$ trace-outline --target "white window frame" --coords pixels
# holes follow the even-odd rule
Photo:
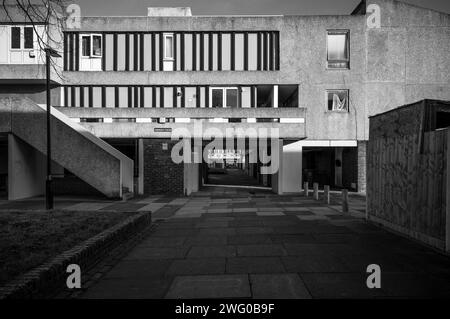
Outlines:
[[[102,34],[91,34],[90,37],[90,57],[93,58],[102,58],[103,52],[103,44],[104,46]],[[94,37],[99,37],[100,39],[100,55],[94,55]]]
[[[23,26],[21,29],[21,35],[23,39],[23,44],[22,42],[23,50],[27,51],[31,51],[35,50],[35,37],[37,37],[36,33],[34,29],[34,27],[27,26]],[[28,28],[32,30],[33,39],[32,44],[33,42],[33,47],[31,48],[25,48],[25,29]]]
[[[349,113],[350,111],[350,93],[348,89],[328,89],[325,91],[326,103],[326,112],[339,113]],[[347,99],[346,103],[347,107],[347,110],[329,110],[328,105],[328,95],[329,93],[342,92],[340,91],[345,91],[347,94]]]
[[[9,50],[14,51],[18,51],[22,50],[23,46],[22,39],[22,27],[20,26],[12,26],[10,27],[9,40]],[[12,43],[13,31],[12,33],[13,28],[19,28],[19,48],[12,48]]]
[[[350,30],[344,29],[330,29],[326,31],[326,68],[329,70],[346,70],[350,69]],[[345,34],[346,36],[346,48],[348,55],[347,59],[343,60],[329,60],[328,57],[328,36],[334,34]],[[330,67],[329,64],[334,62],[335,63],[347,63],[347,67]]]
[[[212,94],[212,90],[222,90],[223,94],[223,108],[230,108],[227,104],[227,96],[226,91],[232,89],[237,90],[238,96],[239,94],[239,88],[237,87],[210,87],[209,90],[209,107],[212,108],[213,108],[212,103],[212,98],[213,98]],[[237,105],[236,108],[239,108],[239,105]],[[238,97],[237,96],[239,102],[239,95]]]
[[[10,27],[9,32],[9,50],[14,51],[34,51],[35,49],[35,37],[37,37],[36,33],[33,27],[27,26],[18,25],[14,25]],[[32,29],[33,37],[33,47],[31,48],[25,48],[25,28],[28,28]],[[12,48],[12,29],[15,28],[19,28],[19,48]]]
[[[174,51],[174,34],[172,33],[164,33],[163,36],[164,54],[164,58],[163,59],[167,61],[174,61],[175,54],[177,54]],[[167,56],[167,47],[166,42],[168,38],[171,38],[172,44],[172,56]]]
[[[89,58],[91,57],[90,54],[92,51],[92,43],[91,36],[88,34],[81,34],[80,37],[80,57],[83,58]],[[83,38],[87,38],[89,39],[90,49],[89,55],[84,55],[83,52]]]
[[[102,58],[103,52],[103,44],[104,46],[102,34],[97,34],[81,33],[79,37],[79,47],[80,57],[85,59],[94,58]],[[100,55],[94,55],[94,37],[97,37],[96,36],[100,38]],[[83,38],[88,38],[89,44],[90,46],[88,55],[84,55],[83,52]]]

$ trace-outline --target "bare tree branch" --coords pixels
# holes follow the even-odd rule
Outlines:
[[[12,23],[22,24],[22,19],[33,27],[34,34],[36,35],[36,41],[39,49],[42,53],[47,48],[55,44],[62,48],[54,48],[58,53],[63,54],[62,49],[63,30],[65,26],[65,9],[67,5],[67,0],[16,0],[12,1],[2,0],[2,6],[8,20]],[[63,79],[62,67],[56,63],[52,58],[51,61],[51,67],[60,79]],[[41,31],[42,26],[43,30]]]

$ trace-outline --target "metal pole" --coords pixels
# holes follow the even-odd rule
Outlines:
[[[53,198],[52,187],[51,164],[51,113],[50,109],[51,107],[50,76],[50,52],[46,49],[46,89],[47,107],[46,111],[47,119],[46,117],[47,135],[47,166],[46,189],[46,209],[53,209]]]

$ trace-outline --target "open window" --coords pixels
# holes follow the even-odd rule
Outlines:
[[[80,61],[79,70],[82,71],[98,71],[102,69],[103,47],[103,38],[101,34],[80,34],[79,39],[79,57]]]
[[[102,57],[102,35],[98,34],[95,34],[91,35],[91,57],[95,57],[100,58]]]
[[[327,33],[327,68],[332,69],[348,69],[350,66],[349,40],[349,30],[328,30]]]
[[[328,111],[343,112],[348,112],[349,110],[349,94],[348,90],[327,90],[327,97]]]
[[[98,34],[85,34],[80,36],[81,42],[81,57],[86,58],[101,58],[102,56],[102,35]]]

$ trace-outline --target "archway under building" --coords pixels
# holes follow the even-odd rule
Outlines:
[[[225,141],[222,149],[210,149],[203,159],[201,173],[202,187],[217,186],[221,186],[241,188],[257,188],[271,190],[273,185],[272,184],[273,174],[263,174],[261,168],[266,165],[270,165],[270,162],[264,164],[261,160],[260,155],[260,147],[266,147],[265,155],[271,157],[271,145],[263,146],[259,143],[253,144],[257,146],[253,150],[247,138],[243,144],[246,147],[240,148],[236,140],[233,148],[225,147]]]

